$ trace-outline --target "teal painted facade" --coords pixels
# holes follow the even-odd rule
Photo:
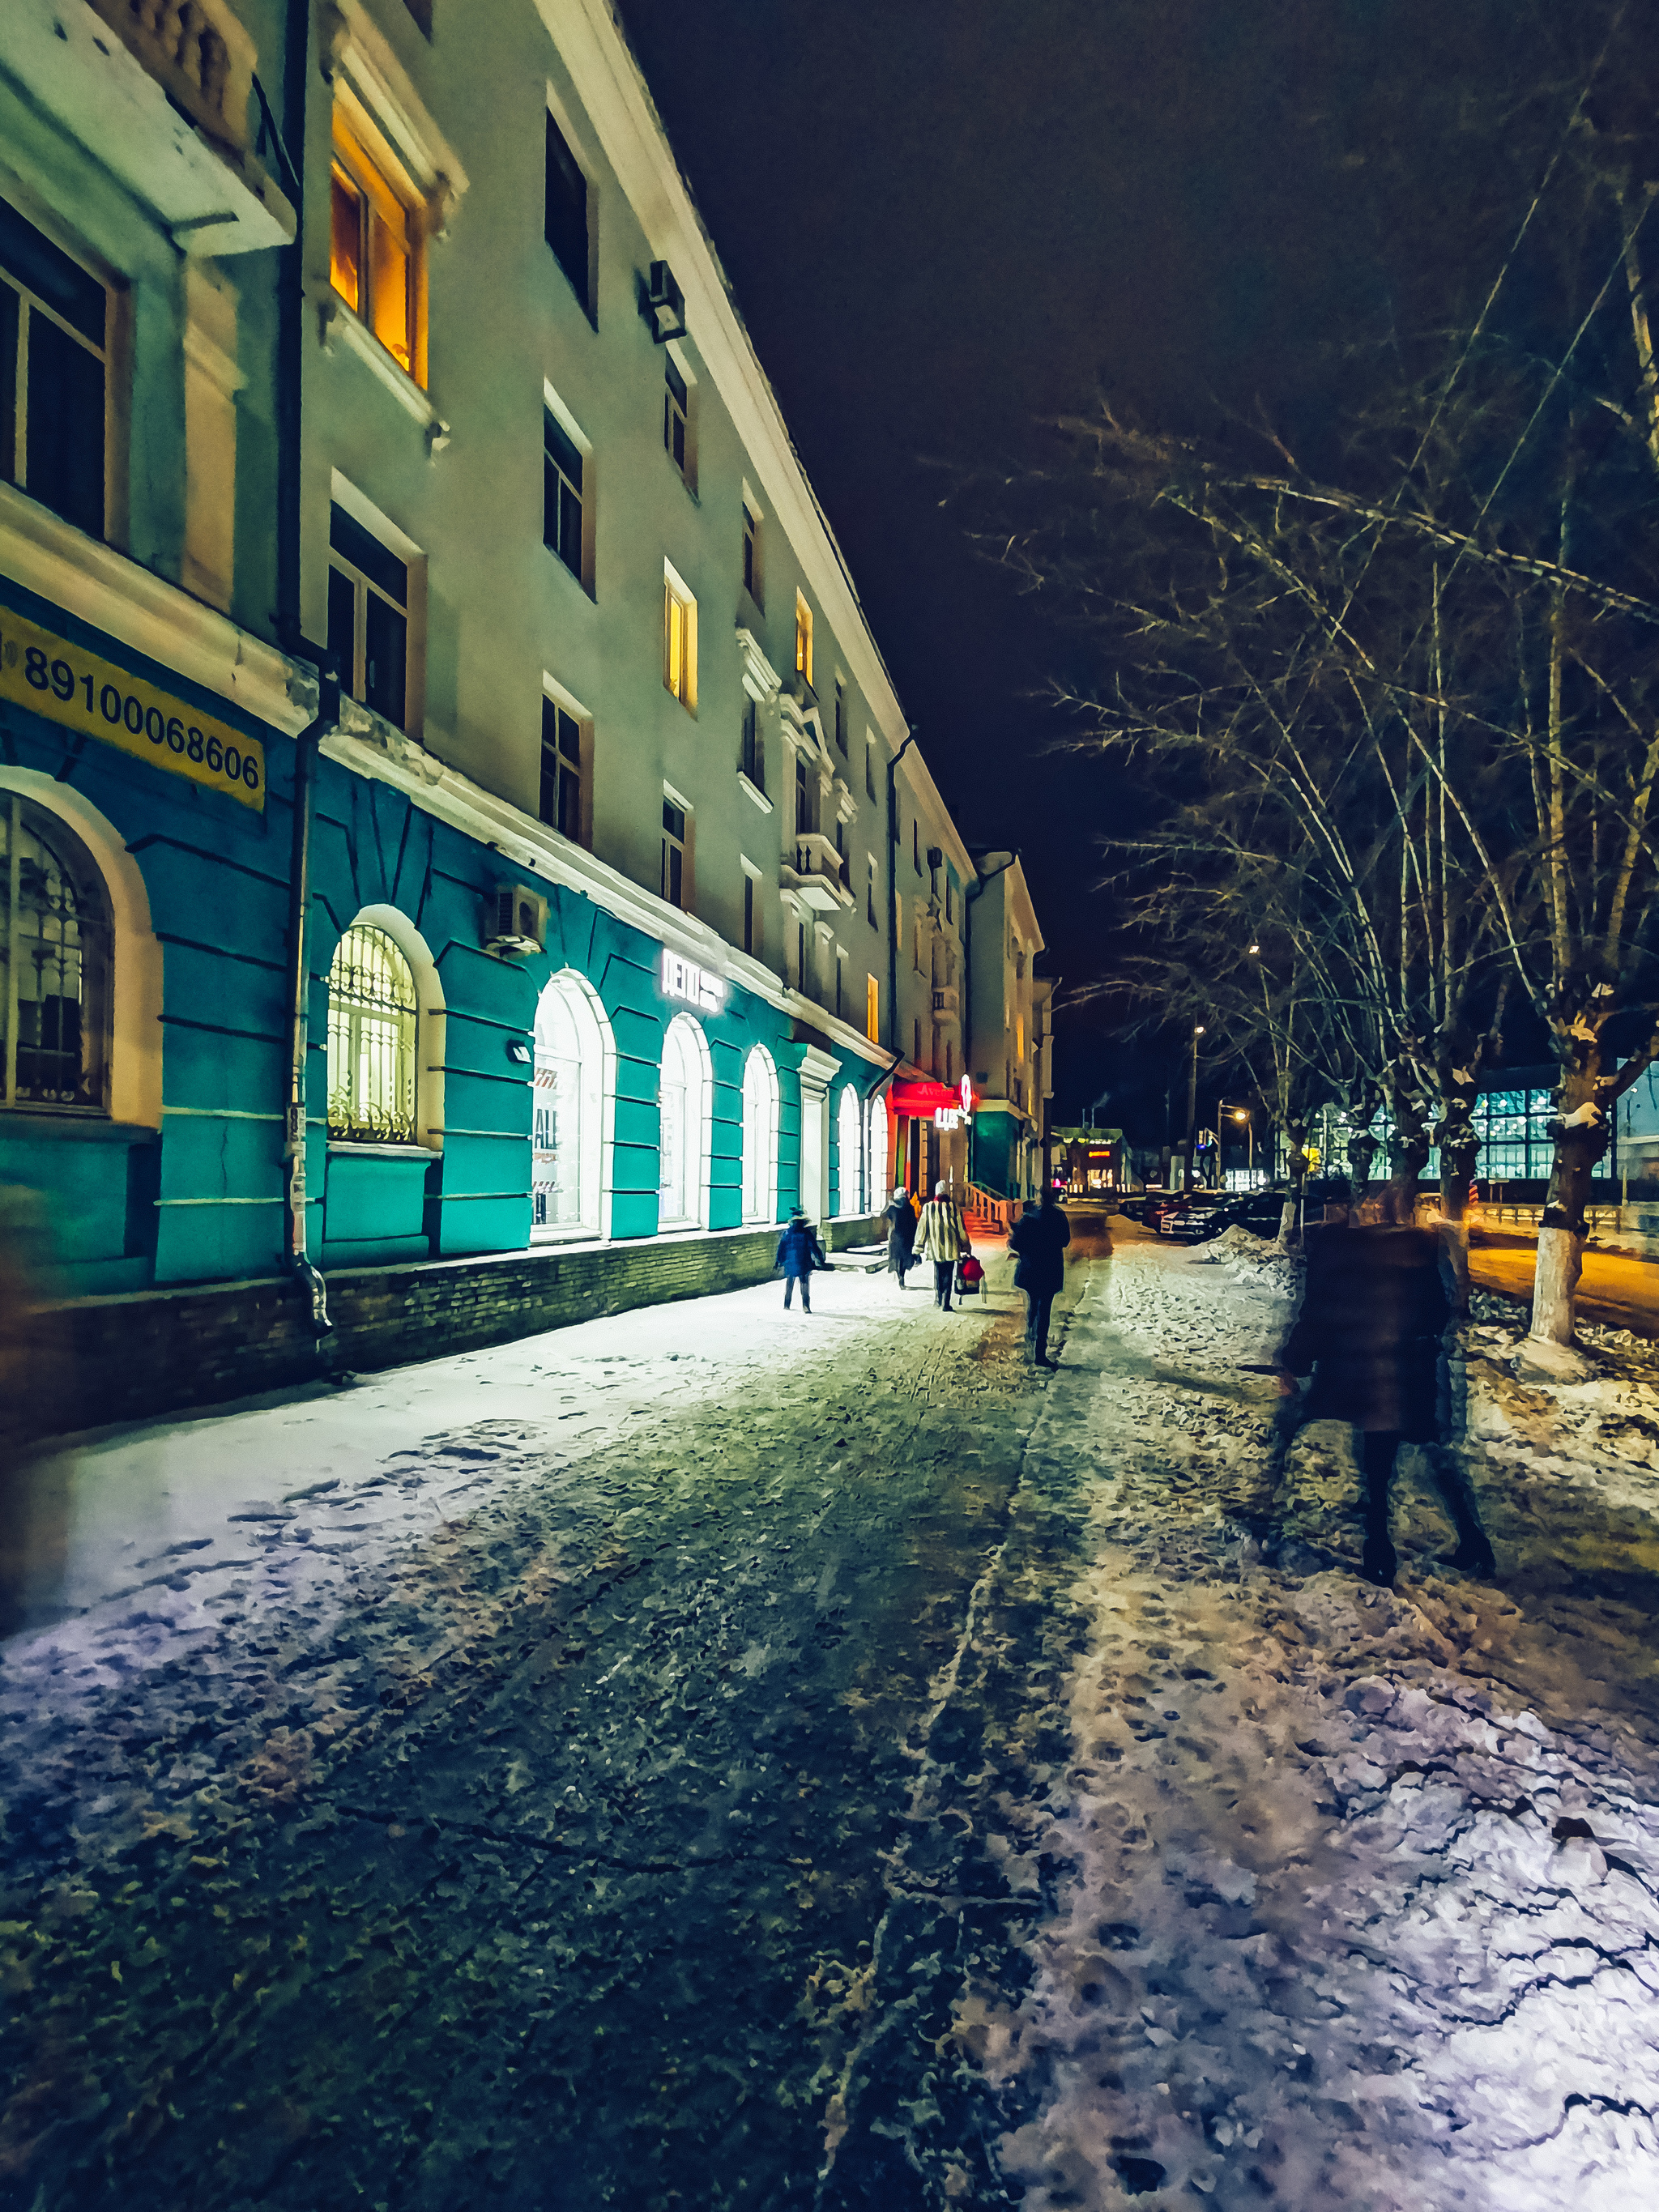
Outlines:
[[[423,811],[396,789],[323,759],[319,769],[313,845],[307,1103],[309,1247],[328,1269],[523,1249],[531,1243],[532,1068],[526,1061],[539,994],[551,976],[571,969],[593,986],[615,1043],[610,1232],[613,1241],[650,1237],[658,1231],[659,1087],[664,1035],[682,1006],[661,990],[661,945],[578,892],[520,874],[549,904],[545,951],[532,957],[504,959],[482,949],[495,889],[514,875],[497,853]],[[82,1295],[270,1275],[283,1266],[283,1111],[289,1049],[284,951],[294,744],[183,679],[13,586],[3,596],[17,611],[264,742],[266,805],[259,813],[9,703],[0,703],[0,764],[49,781],[30,800],[50,814],[52,789],[73,792],[103,819],[140,874],[162,967],[159,1126],[126,1125],[89,1113],[17,1107],[0,1115],[0,1180],[35,1191],[53,1236],[62,1292]],[[442,1006],[442,1148],[335,1146],[326,1130],[329,964],[342,934],[365,908],[395,908],[428,952]],[[763,1045],[778,1071],[776,1213],[782,1218],[799,1194],[802,1060],[811,1046],[787,1013],[733,983],[719,1011],[698,1012],[712,1073],[708,1230],[737,1230],[742,1219],[744,1061]],[[860,1102],[882,1070],[843,1060],[829,1093],[830,1210],[859,1192],[860,1163],[841,1160],[839,1099],[849,1085]],[[129,988],[117,938],[115,989]]]

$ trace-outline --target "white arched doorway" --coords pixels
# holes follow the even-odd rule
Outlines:
[[[743,1090],[743,1218],[745,1224],[768,1224],[776,1220],[777,1153],[780,1090],[775,1065],[766,1048],[757,1045],[751,1049],[744,1063]]]
[[[889,1170],[888,1158],[889,1130],[888,1109],[884,1097],[876,1097],[870,1100],[866,1133],[868,1205],[872,1212],[878,1210],[887,1195]]]
[[[838,1186],[838,1211],[842,1217],[856,1216],[862,1212],[863,1135],[858,1094],[850,1084],[842,1088],[837,1112]]]
[[[712,1080],[708,1048],[701,1026],[690,1015],[681,1014],[672,1019],[664,1037],[659,1085],[659,1229],[684,1229],[707,1225],[712,1111]]]
[[[608,1231],[609,1157],[614,1094],[614,1047],[608,1022],[592,987],[573,969],[552,976],[539,995],[535,1020],[532,1091],[532,1235],[537,1240],[605,1236]]]

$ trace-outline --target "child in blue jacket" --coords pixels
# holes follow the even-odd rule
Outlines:
[[[804,1210],[798,1206],[793,1210],[778,1246],[775,1265],[783,1269],[785,1276],[785,1308],[790,1307],[796,1282],[799,1281],[802,1310],[810,1313],[810,1273],[815,1267],[823,1268],[828,1265],[820,1241]]]

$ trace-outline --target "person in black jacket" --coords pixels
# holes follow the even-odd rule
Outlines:
[[[796,1281],[799,1282],[802,1311],[810,1313],[810,1273],[816,1267],[825,1267],[828,1264],[816,1231],[802,1208],[796,1206],[780,1239],[775,1265],[783,1269],[785,1276],[785,1309],[790,1308]]]
[[[888,1272],[896,1275],[900,1290],[905,1287],[905,1275],[915,1264],[914,1249],[917,1218],[904,1185],[896,1185],[883,1215],[888,1229],[886,1264]]]
[[[1014,1285],[1027,1294],[1027,1350],[1035,1364],[1049,1369],[1059,1364],[1047,1357],[1047,1339],[1053,1299],[1064,1283],[1064,1253],[1070,1242],[1069,1223],[1049,1190],[1042,1200],[1026,1200],[1022,1216],[1010,1231],[1009,1244],[1017,1259]]]
[[[1302,1308],[1279,1354],[1280,1389],[1291,1397],[1297,1377],[1314,1377],[1297,1413],[1304,1420],[1338,1419],[1352,1423],[1366,1490],[1362,1574],[1382,1587],[1392,1584],[1398,1564],[1390,1533],[1389,1487],[1398,1447],[1403,1443],[1420,1445],[1453,1520],[1460,1540],[1451,1565],[1480,1577],[1496,1571],[1491,1545],[1479,1521],[1467,1480],[1442,1440],[1442,1336],[1452,1310],[1446,1282],[1446,1254],[1430,1229],[1385,1223],[1323,1226],[1310,1235]]]

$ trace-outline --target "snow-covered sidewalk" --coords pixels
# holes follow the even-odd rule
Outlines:
[[[957,2037],[1000,2087],[1011,2118],[1000,2164],[1030,2212],[1143,2203],[1366,2207],[1366,2212],[1622,2212],[1659,2194],[1659,1714],[1652,1603],[1659,1508],[1648,1383],[1626,1363],[1573,1395],[1526,1389],[1502,1364],[1515,1349],[1500,1330],[1479,1331],[1470,1384],[1473,1474],[1504,1576],[1493,1588],[1441,1566],[1454,1541],[1431,1485],[1402,1474],[1395,1488],[1401,1575],[1393,1593],[1359,1582],[1358,1484],[1342,1429],[1322,1424],[1303,1431],[1282,1499],[1290,1540],[1267,1565],[1249,1531],[1267,1449],[1272,1386],[1238,1370],[1266,1357],[1279,1328],[1277,1273],[1126,1243],[1073,1325],[1072,1351],[1098,1363],[1074,1446],[1094,1463],[1083,1574],[1067,1595],[1085,1644],[1065,1688],[1072,1759],[1008,1839],[1029,1863],[1067,1866],[1059,1907],[1030,1947],[1036,1978],[1023,2002],[971,1986],[957,2012]]]

